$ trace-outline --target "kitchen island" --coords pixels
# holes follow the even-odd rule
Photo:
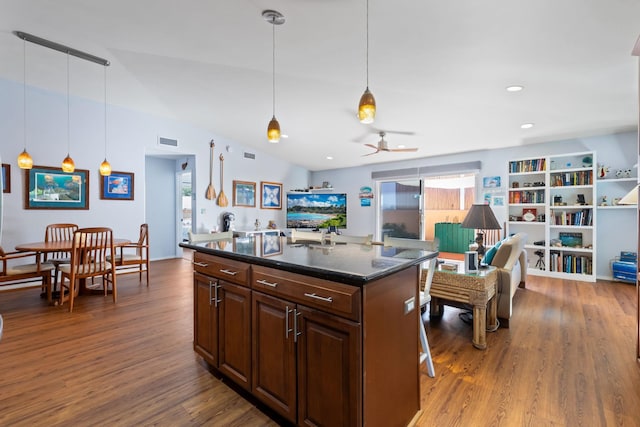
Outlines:
[[[420,263],[439,255],[435,252],[370,245],[291,242],[284,236],[251,236],[226,240],[179,245],[193,250],[194,280],[194,350],[218,372],[238,385],[292,424],[338,426],[396,426],[413,425],[420,414],[420,385],[418,335],[419,309],[418,287]]]

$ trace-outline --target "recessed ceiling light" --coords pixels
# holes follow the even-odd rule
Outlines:
[[[281,138],[285,138],[285,139],[289,137],[288,134],[281,134]]]
[[[523,129],[529,129],[533,127],[534,127],[534,123],[525,123],[520,126]]]
[[[509,92],[518,92],[523,90],[524,88],[523,86],[519,85],[509,85],[511,86],[507,86],[506,89]]]
[[[333,157],[331,156],[326,156],[326,159],[329,160],[333,160]]]

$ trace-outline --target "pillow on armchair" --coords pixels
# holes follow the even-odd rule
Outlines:
[[[491,263],[498,249],[501,245],[503,241],[498,241],[495,245],[485,252],[485,254],[482,260],[481,264],[486,265],[491,265]]]

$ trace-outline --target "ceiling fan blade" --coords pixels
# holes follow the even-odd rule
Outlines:
[[[366,143],[368,144],[363,144],[366,146],[372,148],[377,151],[379,151],[379,147],[375,145],[370,144]]]
[[[369,156],[375,154],[376,154],[380,151],[378,150],[375,151],[364,155],[362,155],[362,157]]]
[[[362,142],[366,139],[372,134],[379,135],[382,131],[386,134],[411,135],[415,135],[415,132],[411,131],[391,130],[384,130],[374,127],[370,127],[368,130],[357,137],[351,140],[358,143]]]
[[[418,148],[403,148],[401,149],[388,149],[388,151],[397,152],[414,152],[418,151]]]

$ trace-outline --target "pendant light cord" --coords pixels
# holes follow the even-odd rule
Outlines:
[[[369,77],[369,0],[366,0],[366,86],[368,89]]]
[[[106,66],[104,66],[104,147],[105,161],[107,157],[107,79]]]
[[[23,39],[23,127],[24,147],[24,151],[26,151],[27,141],[27,125],[26,121],[27,119],[26,96],[26,40]]]
[[[67,155],[69,155],[70,151],[70,82],[69,84],[70,80],[69,73],[70,75],[69,57],[69,53],[67,51],[67,108],[68,111],[67,116],[67,125],[68,147],[68,151]]]
[[[275,87],[276,83],[275,70],[275,63],[276,59],[275,54],[275,22],[276,18],[275,15],[272,19],[272,40],[273,44],[272,57],[272,75],[273,97],[273,117],[275,117],[275,102],[276,104],[275,97],[276,90]]]

